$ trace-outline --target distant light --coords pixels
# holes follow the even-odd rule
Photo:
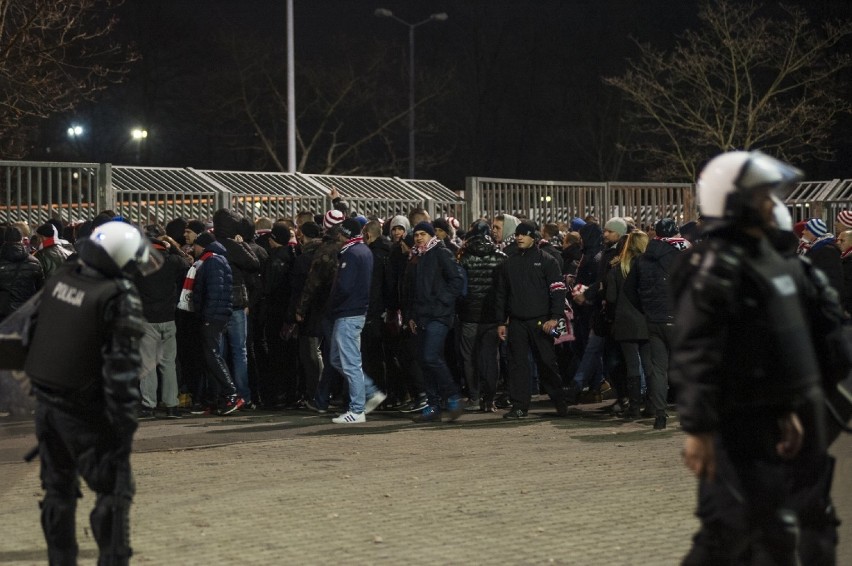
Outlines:
[[[437,13],[435,14],[431,14],[430,17],[431,20],[440,21],[445,21],[449,18],[447,13]]]
[[[82,135],[84,132],[84,128],[78,125],[74,125],[67,129],[67,133],[69,137],[76,137]]]
[[[147,130],[138,128],[131,130],[131,135],[133,139],[137,140],[141,140],[142,139],[147,138],[148,134]]]
[[[393,17],[393,12],[390,10],[382,8],[379,8],[375,10],[374,15],[377,17]]]

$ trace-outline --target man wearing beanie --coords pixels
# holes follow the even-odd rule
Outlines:
[[[23,244],[23,237],[21,231],[15,227],[9,227],[5,229],[2,246],[0,246],[0,321],[23,304],[44,285],[44,274],[40,263],[25,250]]]
[[[334,424],[354,424],[366,422],[366,414],[377,408],[387,397],[377,389],[372,379],[363,372],[360,347],[361,337],[369,304],[373,262],[373,256],[360,234],[361,225],[355,218],[349,218],[340,223],[337,232],[337,237],[340,244],[339,264],[329,299],[328,317],[332,322],[331,345],[329,356],[332,366],[346,377],[350,396],[348,411],[332,420]]]
[[[403,318],[414,337],[428,405],[414,417],[415,422],[440,422],[442,418],[442,401],[446,403],[448,420],[456,420],[464,410],[459,390],[445,361],[444,350],[447,336],[454,320],[456,300],[462,293],[464,281],[458,266],[451,253],[435,235],[434,227],[426,220],[415,225],[413,230],[414,240],[411,259],[406,269],[407,295]]]
[[[452,240],[454,232],[447,220],[442,218],[437,218],[431,223],[434,228],[436,237],[455,255],[458,251],[458,247]]]
[[[185,243],[184,247],[184,251],[190,255],[192,255],[192,247],[197,236],[205,231],[205,223],[199,220],[189,220],[187,223],[183,233]]]
[[[41,265],[46,279],[50,277],[65,261],[72,253],[60,245],[60,237],[57,228],[53,223],[48,222],[36,228],[36,232],[41,238],[39,248],[34,255]]]
[[[841,304],[843,304],[843,278],[840,248],[837,245],[834,235],[828,232],[826,224],[821,218],[810,218],[805,223],[801,239],[804,244],[804,256],[810,259],[813,265],[823,271],[827,277],[831,286],[840,294]]]
[[[515,236],[518,252],[509,256],[502,266],[495,299],[498,324],[497,331],[500,340],[507,341],[509,370],[508,375],[509,391],[513,407],[502,416],[506,419],[518,419],[527,417],[531,400],[529,355],[531,348],[538,366],[541,382],[554,404],[560,417],[567,416],[567,405],[561,382],[553,339],[550,332],[557,327],[559,319],[563,317],[566,288],[559,266],[553,257],[539,249],[537,244],[538,227],[532,220],[524,220],[516,227]]]
[[[295,403],[297,394],[296,372],[292,368],[292,359],[288,354],[296,355],[288,351],[287,342],[281,335],[290,301],[292,273],[295,256],[293,248],[289,245],[291,232],[286,223],[280,221],[273,224],[268,235],[269,254],[264,266],[261,294],[263,298],[264,319],[261,323],[268,353],[267,363],[258,376],[258,393],[265,408],[271,408],[281,400],[287,403]]]
[[[342,211],[334,209],[327,211],[323,218],[323,226],[326,231],[330,230],[334,227],[340,224],[344,221],[345,217]]]
[[[839,212],[836,218],[836,230],[838,233],[852,229],[852,210],[844,210]]]

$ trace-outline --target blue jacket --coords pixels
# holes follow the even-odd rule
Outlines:
[[[339,264],[331,292],[328,305],[328,318],[335,319],[356,316],[365,316],[369,305],[373,265],[373,255],[370,249],[364,243],[356,243],[351,245],[344,245],[339,255]]]
[[[456,300],[463,292],[464,280],[450,251],[441,242],[435,247],[411,261],[406,271],[406,279],[409,285],[404,316],[406,320],[414,320],[418,326],[425,326],[428,322],[437,321],[451,327],[456,310]]]
[[[195,312],[200,314],[203,322],[226,322],[230,319],[232,312],[232,272],[226,257],[226,249],[218,242],[214,241],[206,247],[204,251],[214,253],[202,263],[201,267],[196,273],[192,296]]]

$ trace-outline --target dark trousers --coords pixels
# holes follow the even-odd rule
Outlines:
[[[440,407],[441,400],[446,401],[459,395],[459,389],[445,360],[444,353],[449,326],[439,321],[430,321],[419,327],[415,336],[420,364],[423,371],[423,380],[429,405],[433,407]]]
[[[385,351],[383,338],[384,324],[381,318],[366,318],[365,322],[361,335],[361,342],[362,364],[364,373],[372,378],[377,387],[384,392],[389,390],[385,365]]]
[[[320,349],[321,338],[313,336],[299,335],[298,340],[299,358],[301,367],[303,371],[305,395],[306,399],[313,399],[318,387],[320,376],[324,369],[322,355]]]
[[[648,399],[658,413],[666,410],[668,391],[668,372],[671,347],[674,334],[674,325],[669,323],[649,323],[650,367],[645,367],[645,373],[648,386]]]
[[[461,322],[457,334],[459,341],[459,348],[467,381],[469,398],[476,403],[482,397],[488,404],[495,399],[498,373],[498,354],[499,341],[496,330],[498,324],[492,323]]]
[[[330,352],[332,340],[333,324],[333,320],[325,318],[322,321],[322,329],[323,335],[320,348],[323,366],[314,398],[317,407],[324,410],[328,408],[331,396],[334,392],[345,393],[340,390],[345,386],[345,381],[340,374],[332,365],[330,359]],[[347,394],[341,398],[348,398]]]
[[[531,352],[538,366],[540,383],[551,398],[555,400],[564,397],[552,336],[544,333],[538,324],[545,320],[524,320],[510,319],[508,327],[508,378],[509,392],[515,409],[528,410],[531,401],[529,352]]]
[[[197,314],[177,309],[175,318],[176,328],[178,377],[179,381],[179,392],[195,393],[203,379],[204,371],[204,363],[202,354],[197,345],[201,322]],[[201,399],[194,399],[195,402]]]
[[[213,401],[218,396],[230,398],[236,395],[236,389],[226,363],[222,357],[220,349],[220,342],[228,321],[206,321],[201,324],[201,347],[208,387],[208,400]]]
[[[42,486],[46,493],[41,505],[41,521],[48,548],[48,556],[51,564],[76,564],[78,550],[75,528],[76,499],[81,498],[79,476],[97,495],[95,506],[90,516],[92,533],[99,547],[99,564],[128,564],[131,553],[129,537],[129,509],[135,490],[129,463],[130,447],[116,441],[112,427],[102,410],[89,414],[74,414],[39,400],[36,411],[36,434],[39,444]]]

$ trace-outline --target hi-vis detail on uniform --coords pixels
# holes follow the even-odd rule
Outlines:
[[[75,307],[80,307],[85,297],[85,291],[68,285],[63,283],[58,283],[52,292],[52,296]]]

